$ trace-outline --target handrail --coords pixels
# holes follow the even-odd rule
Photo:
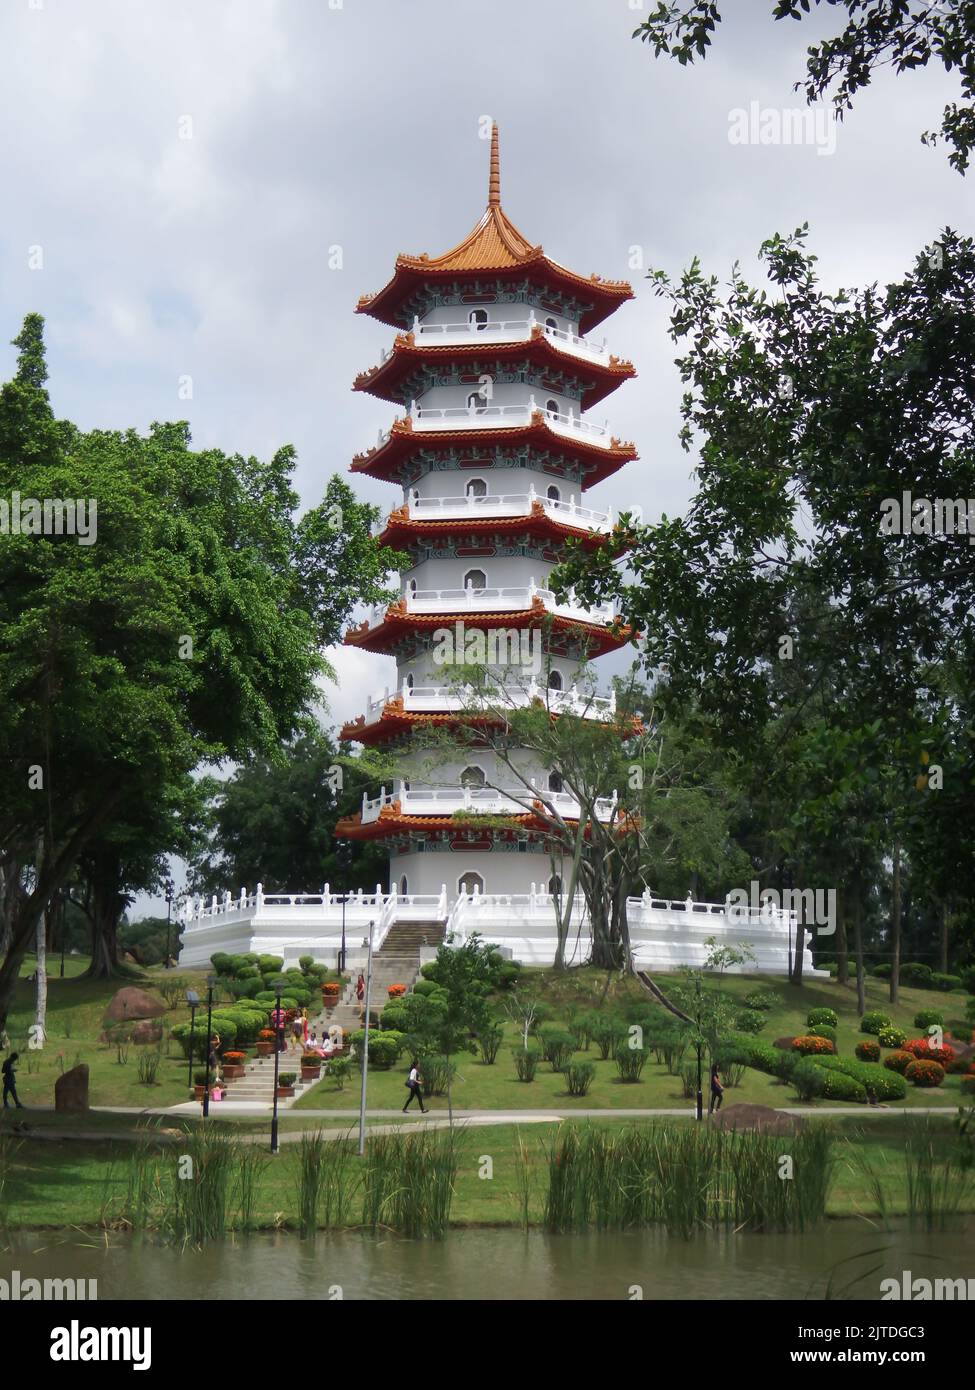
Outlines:
[[[493,337],[504,337],[517,334],[519,338],[529,338],[537,325],[546,335],[573,350],[581,349],[600,358],[609,357],[608,345],[605,339],[601,344],[583,336],[539,322],[533,316],[527,319],[501,320],[489,320],[485,323],[476,325],[469,322],[446,323],[442,324],[414,322],[413,331],[414,339],[429,337],[453,335],[473,341]]]
[[[435,512],[440,515],[490,512],[494,515],[505,513],[515,516],[528,515],[535,503],[540,503],[546,511],[556,515],[564,515],[589,522],[593,530],[611,530],[613,525],[613,510],[600,511],[577,504],[574,497],[567,501],[538,495],[532,487],[527,493],[470,495],[410,499],[407,511],[411,519],[423,519],[422,513]]]

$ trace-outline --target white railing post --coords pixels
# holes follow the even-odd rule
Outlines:
[[[263,908],[264,892],[262,882],[258,882],[255,891],[255,907],[258,912]]]

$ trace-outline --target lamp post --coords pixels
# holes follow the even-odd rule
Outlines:
[[[165,957],[164,968],[168,970],[171,957],[171,917],[172,905],[174,894],[174,885],[171,880],[167,880],[165,886],[165,891],[167,906],[166,955]]]
[[[365,1010],[360,1105],[359,1136],[358,1153],[360,1157],[364,1155],[365,1147],[366,1100],[367,1092],[368,1054],[370,1012],[373,937],[374,921],[370,920],[367,944],[368,948],[365,999]]]
[[[191,1011],[191,1028],[189,1052],[189,1065],[188,1084],[193,1085],[194,1038],[196,1010],[200,1002],[199,995],[193,989],[186,989],[186,999]]]
[[[282,986],[279,981],[275,986],[276,1003],[275,1014],[275,1035],[273,1103],[271,1134],[271,1152],[273,1156],[279,1154],[278,1119],[278,1086],[280,1051],[280,1043],[283,1030],[281,1026],[282,1020],[281,1011]]]
[[[351,842],[347,840],[338,840],[336,847],[336,855],[342,876],[342,935],[339,962],[339,973],[344,974],[346,966],[346,908],[349,896],[346,878],[351,864],[352,848]]]
[[[696,1095],[697,1121],[703,1121],[702,1068],[701,1025],[701,986],[699,978],[696,982],[697,1028],[696,1051],[697,1055],[697,1091]]]
[[[207,1001],[206,1064],[205,1089],[203,1101],[203,1119],[209,1118],[210,1087],[210,1068],[212,1029],[212,1008],[213,992],[216,981],[216,977],[210,973],[207,977],[207,986],[208,990]]]

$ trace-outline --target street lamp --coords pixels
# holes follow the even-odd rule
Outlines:
[[[697,1009],[696,1013],[697,1029],[696,1049],[697,1059],[697,1089],[696,1098],[697,1120],[701,1121],[703,1117],[702,1070],[701,1021],[701,984],[699,978],[696,982],[696,999]]]
[[[271,1152],[273,1156],[279,1154],[278,1121],[278,1086],[280,1051],[280,1044],[283,1033],[281,1003],[283,985],[279,981],[275,985],[276,1006],[274,1015],[275,1023],[275,1036],[273,1102],[271,1134]]]
[[[365,999],[365,1011],[360,1102],[360,1114],[358,1155],[363,1157],[365,1149],[365,1130],[368,1060],[369,1025],[370,1017],[371,986],[373,938],[374,921],[370,920],[368,937],[366,943],[368,948]]]
[[[175,890],[174,885],[171,880],[167,880],[165,884],[165,899],[167,903],[167,919],[166,952],[164,968],[168,970],[171,957],[171,918],[172,904]]]
[[[341,947],[339,959],[339,973],[344,974],[346,966],[346,907],[349,895],[346,878],[351,864],[353,846],[349,840],[337,840],[336,845],[336,856],[342,878],[342,932]]]
[[[207,1119],[209,1115],[210,1087],[210,1068],[212,1032],[212,1009],[213,993],[216,982],[216,976],[210,973],[207,977],[207,1018],[205,1091],[203,1101],[203,1118]]]
[[[194,1040],[196,1010],[200,1002],[198,992],[187,988],[185,997],[191,1010],[191,1028],[189,1052],[189,1067],[188,1084],[192,1086],[193,1080]]]

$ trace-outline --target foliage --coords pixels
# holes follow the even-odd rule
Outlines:
[[[945,1070],[938,1062],[925,1060],[912,1060],[905,1070],[904,1075],[906,1080],[919,1087],[931,1088],[941,1085],[945,1076]]]
[[[793,1039],[792,1049],[804,1055],[823,1055],[835,1053],[835,1045],[830,1039],[816,1035],[811,1034],[803,1036],[799,1036]]]
[[[648,1057],[648,1051],[643,1048],[632,1048],[626,1045],[622,1045],[616,1049],[615,1058],[620,1081],[624,1083],[635,1083],[639,1081]]]
[[[867,1040],[857,1044],[855,1048],[855,1054],[858,1059],[867,1063],[875,1063],[879,1062],[881,1055],[881,1050],[879,1044],[871,1040]]]
[[[828,1007],[819,1007],[810,1011],[807,1016],[807,1026],[812,1027],[819,1025],[826,1025],[835,1029],[838,1025],[839,1019],[835,1010]]]
[[[518,1080],[522,1082],[533,1082],[541,1053],[535,1048],[525,1048],[520,1046],[512,1049]]]
[[[569,1063],[563,1070],[568,1093],[573,1096],[580,1097],[585,1096],[589,1091],[596,1072],[595,1064],[588,1062]]]
[[[884,1012],[875,1010],[864,1013],[860,1022],[860,1031],[865,1033],[878,1035],[883,1028],[892,1027],[893,1023],[889,1016]]]

